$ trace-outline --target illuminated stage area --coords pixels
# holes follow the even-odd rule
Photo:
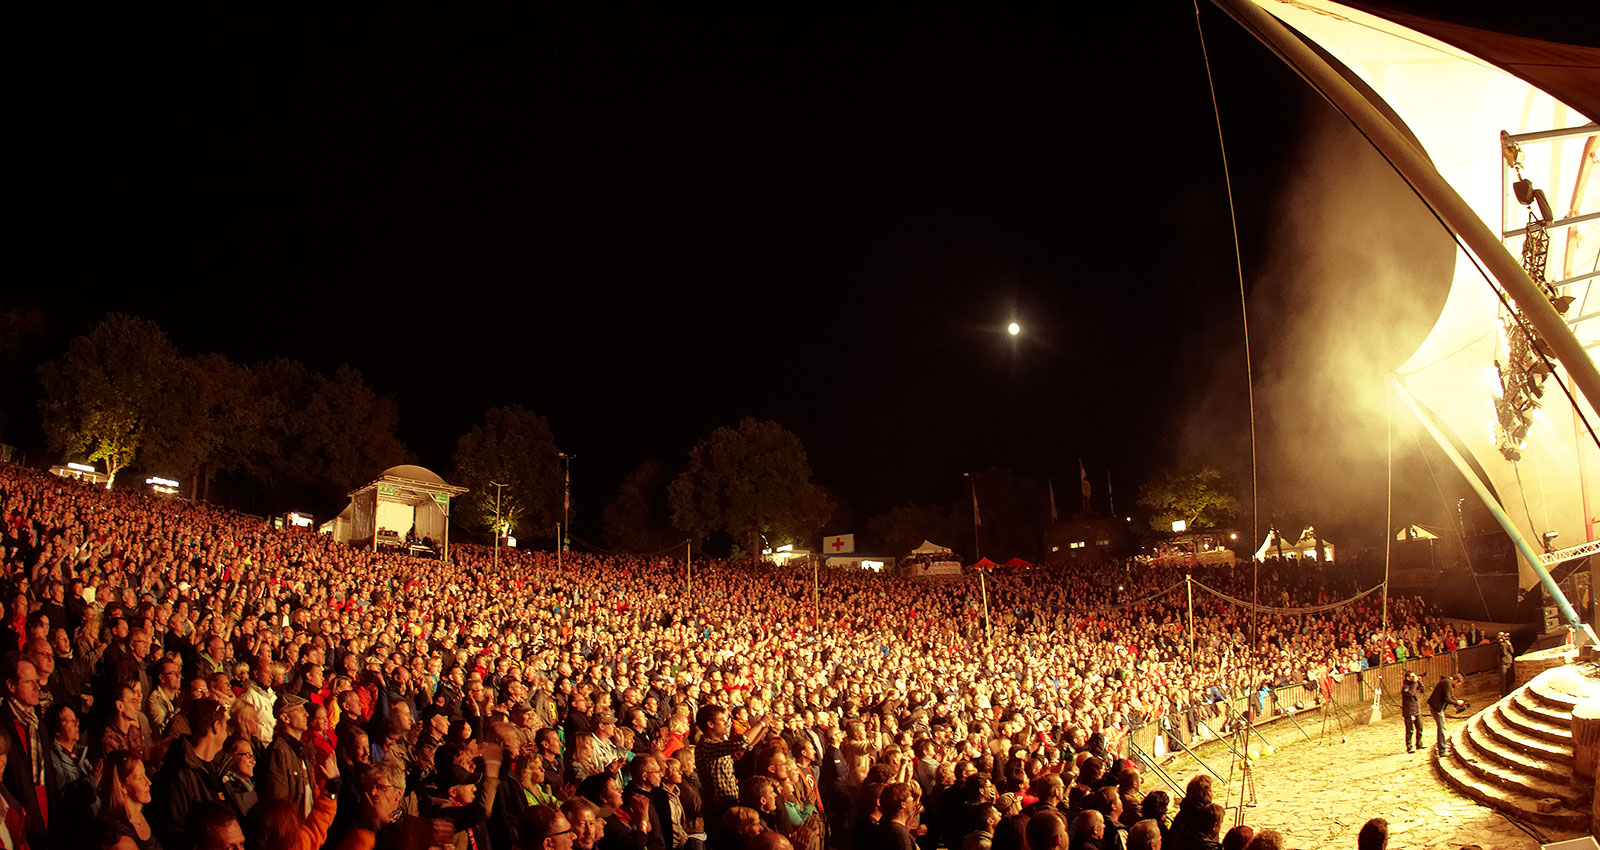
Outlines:
[[[1465,796],[1441,778],[1428,751],[1406,754],[1399,712],[1385,704],[1381,721],[1319,736],[1315,720],[1308,727],[1312,741],[1282,723],[1267,733],[1275,752],[1256,761],[1253,773],[1258,805],[1246,809],[1245,822],[1282,832],[1285,846],[1310,850],[1348,850],[1355,847],[1359,831],[1368,818],[1381,817],[1390,822],[1389,850],[1416,848],[1455,848],[1470,844],[1506,849],[1535,850],[1541,842],[1512,824],[1498,811]],[[1499,696],[1495,672],[1469,677],[1460,696],[1471,703],[1473,712],[1458,718],[1447,714],[1447,730],[1453,735],[1470,723],[1482,722]],[[1534,827],[1551,841],[1586,835],[1588,831],[1543,824]],[[1202,769],[1186,756],[1172,762],[1167,769],[1182,783]],[[1214,760],[1204,749],[1200,756],[1226,776],[1226,752]],[[1424,710],[1424,741],[1431,743],[1435,734]],[[1232,810],[1225,823],[1233,824]]]

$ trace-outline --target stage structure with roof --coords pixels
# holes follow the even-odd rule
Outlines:
[[[1336,106],[1385,157],[1458,242],[1449,295],[1428,336],[1387,381],[1396,412],[1414,420],[1448,457],[1512,541],[1519,554],[1519,584],[1526,590],[1542,585],[1570,627],[1581,623],[1551,571],[1576,569],[1600,549],[1600,520],[1592,490],[1600,477],[1600,373],[1590,352],[1600,344],[1600,289],[1600,173],[1600,49],[1532,40],[1403,14],[1357,0],[1213,0]]]
[[[449,560],[449,520],[451,499],[467,492],[468,488],[448,484],[439,476],[426,468],[415,465],[399,465],[385,470],[379,478],[349,493],[350,502],[336,518],[323,525],[321,530],[350,545],[375,549],[380,545],[402,546],[406,544],[412,530],[416,540],[430,539],[440,546],[440,557]]]

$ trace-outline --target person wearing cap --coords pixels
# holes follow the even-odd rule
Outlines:
[[[618,771],[632,757],[633,753],[618,743],[617,717],[608,710],[602,710],[595,716],[594,749],[595,760],[600,764],[609,766],[613,772]]]
[[[256,786],[262,798],[286,800],[293,804],[302,819],[310,814],[313,801],[313,776],[311,766],[306,756],[305,734],[309,727],[309,717],[306,700],[298,695],[286,694],[276,700],[273,710],[276,732],[264,759],[257,769]]]

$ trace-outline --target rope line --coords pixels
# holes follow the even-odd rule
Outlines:
[[[1382,589],[1385,585],[1381,583],[1342,601],[1318,606],[1291,608],[1256,605],[1236,598],[1208,586],[1195,580],[1193,584],[1222,599],[1236,605],[1251,609],[1256,612],[1291,615],[1299,615],[1321,613],[1342,608]]]

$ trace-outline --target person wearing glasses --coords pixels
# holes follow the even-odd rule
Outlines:
[[[571,850],[575,845],[575,830],[559,809],[549,804],[540,804],[526,809],[518,818],[517,839],[515,845],[516,850]]]

